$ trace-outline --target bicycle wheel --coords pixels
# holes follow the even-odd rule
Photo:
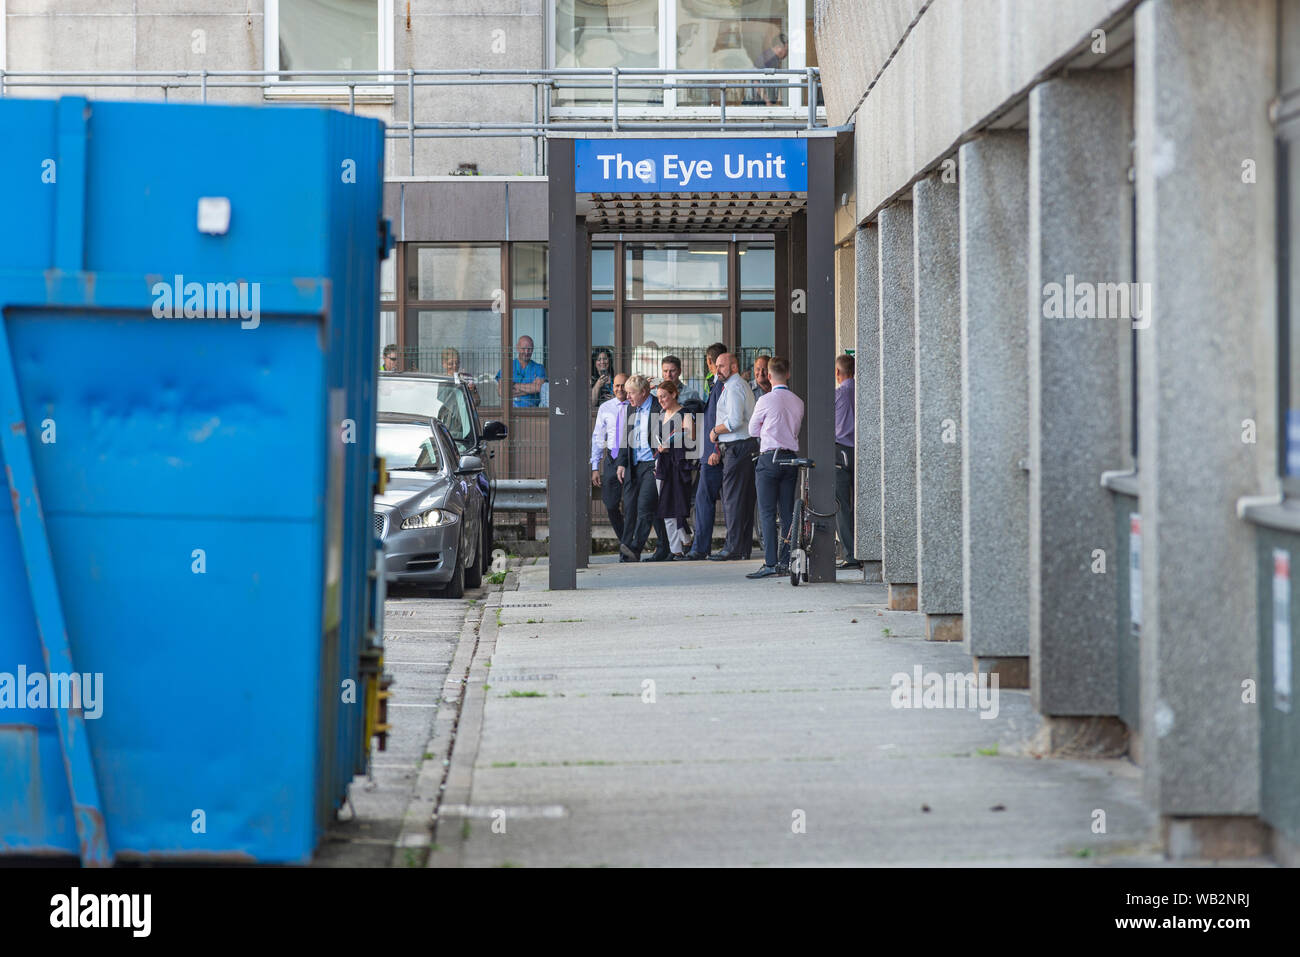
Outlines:
[[[791,585],[798,586],[803,560],[803,500],[796,499],[794,506],[791,524],[790,535],[791,543],[788,557]]]

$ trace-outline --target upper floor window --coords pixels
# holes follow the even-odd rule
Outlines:
[[[807,16],[808,0],[554,0],[552,63],[557,68],[700,70],[746,73],[759,69],[802,69],[816,63]],[[666,78],[632,74],[619,76],[619,105],[623,106],[704,107],[719,108],[722,93],[717,89],[704,88],[700,85],[721,78],[707,76]],[[769,83],[747,78],[726,90],[726,107],[798,107],[804,105],[801,92],[784,86],[799,77],[774,77]],[[566,79],[555,95],[555,106],[605,106],[611,102],[611,79],[607,76]]]
[[[309,81],[319,85],[312,88],[301,87],[292,91],[301,95],[327,96],[347,92],[347,80],[311,71],[347,71],[392,70],[392,47],[393,0],[265,0],[264,60],[267,71],[292,71],[283,80]],[[382,77],[369,77],[371,85],[357,89],[370,95],[388,90],[375,87]]]

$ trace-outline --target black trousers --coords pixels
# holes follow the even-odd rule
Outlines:
[[[623,484],[618,479],[614,459],[607,454],[602,453],[603,465],[601,472],[601,499],[606,511],[616,538],[621,542],[624,536],[624,515],[622,506],[623,492]]]
[[[631,474],[625,474],[623,493],[624,531],[623,544],[639,555],[656,524],[656,512],[658,497],[654,474],[655,462],[633,463]],[[663,544],[666,550],[666,537]]]
[[[754,454],[757,450],[757,440],[750,438],[732,442],[719,444],[723,454],[723,472],[722,495],[728,524],[727,535],[723,550],[726,554],[749,560],[752,553],[756,502]]]
[[[838,507],[835,512],[835,524],[840,534],[840,547],[844,549],[844,561],[856,561],[853,554],[853,446],[835,442],[835,503]]]

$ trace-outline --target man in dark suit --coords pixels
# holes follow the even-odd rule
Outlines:
[[[654,474],[656,445],[654,431],[661,410],[644,375],[631,375],[625,384],[628,405],[623,433],[626,438],[617,458],[617,476],[624,489],[623,509],[625,526],[620,548],[620,562],[639,562],[652,528],[659,532],[659,551],[669,557],[666,530],[658,528],[662,523],[655,520],[658,497]]]

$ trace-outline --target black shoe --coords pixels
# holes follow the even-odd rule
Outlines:
[[[627,561],[638,560],[637,554],[625,544],[620,543],[619,549],[622,560]]]
[[[666,552],[662,553],[656,552],[651,556],[642,560],[643,563],[668,561],[672,559],[671,553]]]
[[[779,573],[778,569],[767,565],[763,565],[757,570],[746,575],[746,579],[760,579],[777,576]]]
[[[863,563],[855,559],[846,559],[837,563],[836,568],[840,570],[851,569],[855,569],[859,570],[863,568]]]
[[[737,557],[725,552],[720,552],[709,556],[708,555],[708,560],[713,561],[730,561],[737,560]]]
[[[685,553],[679,553],[672,556],[672,560],[676,562],[679,561],[686,561],[690,560]]]
[[[684,554],[680,560],[687,561],[695,561],[706,560],[708,556],[699,554],[692,551]]]

